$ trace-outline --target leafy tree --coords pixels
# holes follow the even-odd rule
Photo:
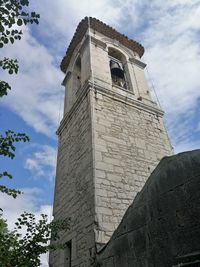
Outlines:
[[[40,255],[50,250],[54,250],[59,248],[63,249],[65,246],[65,244],[61,244],[57,242],[59,240],[61,231],[66,231],[69,227],[69,220],[67,219],[48,223],[47,215],[42,214],[39,221],[36,220],[35,215],[28,213],[24,212],[18,219],[15,224],[16,226],[14,231],[10,232],[7,227],[6,221],[0,218],[0,267],[35,267],[40,266]],[[25,228],[25,235],[20,233],[22,228]],[[50,244],[49,242],[50,239],[55,242]]]
[[[69,219],[66,219],[55,221],[48,223],[47,215],[42,214],[38,222],[34,215],[30,213],[24,212],[18,219],[15,225],[15,229],[12,231],[8,230],[6,221],[2,216],[2,212],[0,215],[0,266],[5,267],[35,267],[40,266],[40,255],[52,249],[64,248],[64,244],[59,243],[60,234],[68,229],[69,229]],[[21,27],[29,23],[31,24],[35,23],[38,24],[40,15],[35,12],[29,12],[27,9],[29,5],[29,0],[0,0],[0,48],[1,48],[9,43],[13,44],[16,40],[20,40],[23,34]],[[29,141],[29,137],[24,133],[16,133],[11,130],[7,130],[4,134],[0,134],[0,156],[4,156],[12,159],[15,157],[16,145],[17,142],[25,142]],[[4,58],[0,60],[0,68],[7,71],[10,74],[17,74],[19,67],[16,59]],[[15,198],[21,193],[19,190],[8,188],[6,186],[0,185],[0,192],[5,193]],[[0,97],[7,95],[9,90],[11,90],[11,86],[5,81],[0,80]],[[5,171],[0,174],[0,179],[4,177],[11,179],[12,175]],[[24,235],[20,232],[22,229],[25,234]]]
[[[40,255],[49,251],[49,250],[62,249],[66,246],[59,242],[61,232],[68,230],[70,221],[68,218],[66,219],[54,221],[48,223],[48,216],[43,214],[40,215],[39,221],[36,220],[35,215],[30,213],[24,212],[17,220],[15,224],[15,229],[9,232],[6,221],[2,218],[2,214],[0,214],[0,267],[35,267],[40,266]],[[14,144],[16,142],[22,141],[25,142],[30,140],[27,135],[23,133],[17,133],[17,134],[10,130],[6,131],[4,136],[0,135],[0,156],[6,156],[12,159],[15,157],[15,152],[16,148]],[[16,198],[21,192],[19,190],[7,188],[7,187],[0,185],[0,191]],[[6,171],[0,174],[0,178],[6,175],[9,179],[13,177]],[[19,232],[23,229],[25,233],[24,235]]]

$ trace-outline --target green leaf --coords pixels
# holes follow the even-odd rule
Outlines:
[[[18,19],[17,21],[17,25],[20,26],[22,26],[23,22],[23,20],[22,19]]]
[[[7,44],[8,42],[8,38],[5,38],[4,40],[4,44]]]
[[[0,26],[0,32],[4,32],[5,29],[1,23]]]
[[[34,19],[34,22],[37,24],[39,24],[39,20],[38,19]]]
[[[20,0],[21,5],[26,6],[24,5],[28,6],[29,2],[28,0]]]
[[[21,16],[27,16],[28,14],[26,12],[22,11],[21,14]]]
[[[10,41],[13,45],[14,42],[14,38],[12,37],[10,37]]]
[[[5,7],[9,10],[13,9],[12,8],[11,4],[6,4]],[[4,10],[4,12],[5,12],[5,11]]]
[[[3,12],[4,14],[9,15],[9,11],[10,7],[6,9],[8,9],[9,10],[4,9]]]
[[[6,82],[4,81],[0,81],[0,97],[2,97],[6,95],[7,95],[8,90],[12,90],[11,89],[10,85]]]

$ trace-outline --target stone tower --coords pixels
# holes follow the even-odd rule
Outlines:
[[[71,230],[63,235],[62,240],[68,245],[65,251],[50,253],[50,263],[52,267],[93,266],[96,251],[109,240],[114,231],[119,224],[126,210],[136,195],[140,191],[149,175],[163,156],[172,154],[171,146],[163,122],[163,112],[151,98],[144,74],[145,63],[140,60],[145,50],[140,44],[128,38],[102,22],[93,18],[85,18],[79,24],[61,64],[61,70],[66,74],[63,83],[65,90],[64,116],[58,130],[59,143],[58,147],[57,170],[54,203],[54,218],[72,217]]]

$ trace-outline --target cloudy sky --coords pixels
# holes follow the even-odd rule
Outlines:
[[[194,0],[109,0],[71,0],[31,0],[31,8],[41,14],[40,25],[24,28],[24,35],[22,40],[13,45],[9,45],[1,50],[1,57],[4,56],[18,59],[20,66],[20,71],[18,75],[12,77],[1,72],[1,79],[9,81],[12,86],[12,90],[7,97],[1,99],[0,114],[1,131],[8,129],[27,133],[31,139],[30,143],[18,146],[16,157],[13,161],[2,159],[0,167],[12,173],[14,177],[13,181],[6,184],[22,189],[25,193],[15,201],[0,194],[0,202],[11,225],[19,213],[25,210],[37,213],[44,212],[51,214],[55,173],[57,138],[55,133],[62,116],[64,91],[61,83],[64,77],[59,68],[60,62],[74,33],[76,27],[80,20],[86,16],[93,16],[108,24],[133,39],[142,43],[145,48],[145,54],[143,59],[148,65],[147,77],[150,82],[150,87],[155,89],[162,107],[165,111],[165,121],[175,152],[195,149],[200,147],[200,111],[199,107],[200,99],[200,0]],[[46,260],[44,256],[42,266],[47,266]]]

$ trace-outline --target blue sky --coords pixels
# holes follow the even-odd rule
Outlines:
[[[10,129],[27,133],[31,140],[29,144],[22,144],[17,148],[16,159],[12,161],[1,159],[1,168],[7,169],[15,178],[7,184],[22,189],[25,193],[15,201],[8,197],[0,195],[0,200],[10,224],[14,221],[17,215],[24,210],[31,211],[37,214],[44,212],[51,215],[55,172],[57,138],[55,132],[62,117],[64,88],[60,85],[64,77],[59,68],[60,61],[64,55],[79,21],[86,16],[94,16],[135,40],[141,42],[145,48],[145,53],[143,59],[147,64],[151,82],[149,88],[155,87],[160,102],[165,112],[165,121],[175,152],[195,149],[200,147],[200,111],[199,107],[200,101],[200,47],[199,43],[200,35],[200,2],[196,0],[154,0],[150,1],[144,0],[85,0],[79,1],[59,0],[55,1],[45,0],[31,1],[31,8],[41,14],[40,25],[24,28],[24,38],[15,44],[6,46],[2,51],[1,55],[18,59],[20,66],[19,74],[10,76],[5,73],[1,72],[1,79],[9,81],[12,86],[12,90],[7,97],[1,99],[0,116],[1,130]],[[45,258],[42,266],[47,266]]]

